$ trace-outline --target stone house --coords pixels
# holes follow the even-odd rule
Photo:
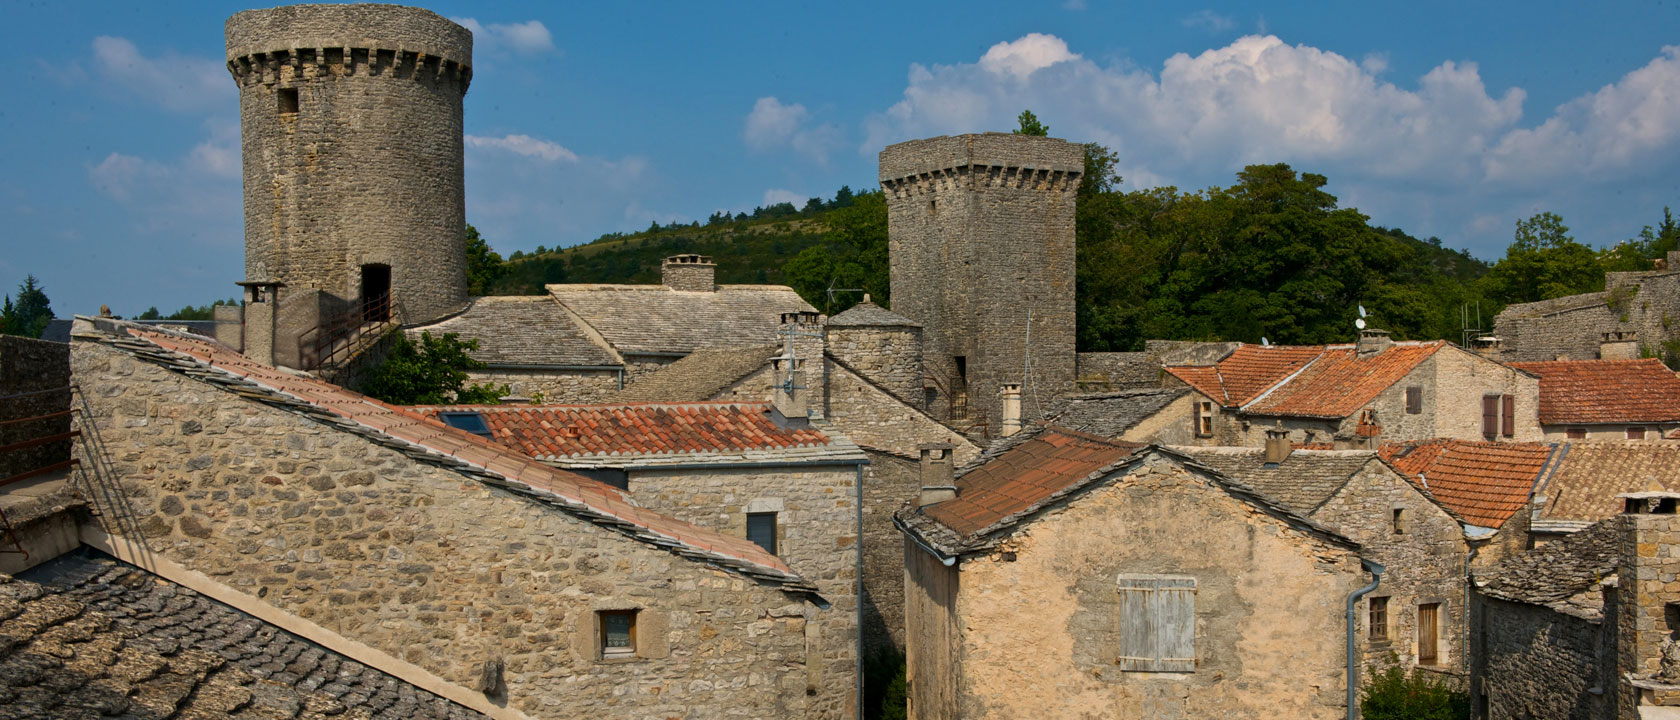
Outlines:
[[[1460,676],[1465,672],[1465,626],[1469,545],[1460,518],[1369,450],[1294,450],[1281,441],[1266,449],[1178,447],[1173,449],[1277,501],[1305,517],[1361,544],[1361,556],[1384,566],[1381,586],[1363,599],[1359,619],[1366,650],[1365,666],[1384,666],[1396,662],[1407,668],[1419,667]]]
[[[1345,607],[1371,584],[1355,542],[1262,495],[1242,482],[1173,451],[1046,426],[1005,439],[953,480],[948,459],[931,447],[923,457],[924,491],[895,515],[906,538],[905,574],[910,718],[1344,717],[1348,671],[1364,661],[1363,649],[1348,657]]]
[[[1670,443],[1607,442],[1569,442],[1560,446],[1554,468],[1542,477],[1529,508],[1532,544],[1542,544],[1614,516],[1623,509],[1621,494],[1653,490],[1680,492],[1680,445]]]
[[[1443,438],[1479,439],[1516,442],[1540,440],[1536,377],[1486,359],[1445,342],[1393,342],[1385,331],[1365,330],[1357,344],[1281,347],[1241,345],[1215,363],[1166,367],[1170,383],[1187,385],[1201,395],[1186,422],[1193,428],[1195,445],[1262,447],[1268,430],[1285,429],[1295,443],[1331,442],[1337,447],[1375,448],[1381,443]]]
[[[1606,290],[1508,306],[1495,317],[1492,333],[1481,339],[1481,351],[1502,361],[1534,361],[1612,359],[1633,359],[1661,350],[1664,344],[1680,338],[1680,252],[1671,252],[1654,270],[1605,273]]]
[[[1555,443],[1513,443],[1439,439],[1420,442],[1384,444],[1379,450],[1380,457],[1460,519],[1471,546],[1471,567],[1486,567],[1533,546],[1528,510],[1545,478],[1556,469],[1562,452]]]
[[[1620,360],[1568,360],[1509,363],[1512,367],[1539,376],[1539,419],[1546,440],[1620,440],[1658,442],[1680,426],[1680,379],[1659,360],[1648,358]]]
[[[1045,418],[1044,423],[1121,441],[1175,445],[1188,445],[1195,441],[1195,427],[1185,419],[1194,416],[1196,401],[1205,397],[1183,386],[1166,388],[1142,388],[1072,395],[1059,399],[1055,408]]]
[[[1627,719],[1672,717],[1680,707],[1680,663],[1675,662],[1675,639],[1680,633],[1679,593],[1672,580],[1680,565],[1672,550],[1680,544],[1680,517],[1674,513],[1680,494],[1664,492],[1622,494],[1623,511],[1575,534],[1520,555],[1474,576],[1471,692],[1474,718],[1604,718]]]
[[[99,511],[99,525],[81,527],[82,542],[386,673],[491,717],[682,716],[697,708],[730,708],[754,717],[852,717],[857,709],[854,675],[831,660],[851,654],[853,616],[832,606],[817,585],[756,543],[654,511],[616,487],[547,465],[480,437],[304,376],[277,370],[191,336],[146,330],[118,321],[82,319],[71,348],[72,367],[88,404],[81,453],[90,460],[84,480]]]
[[[464,311],[435,322],[405,328],[408,335],[454,333],[481,343],[475,357],[490,366],[470,374],[472,383],[508,383],[514,394],[550,402],[601,402],[638,381],[642,376],[697,351],[770,344],[777,341],[778,318],[784,313],[814,311],[791,287],[762,285],[717,285],[714,281],[716,267],[709,256],[679,255],[664,259],[660,285],[570,284],[548,285],[546,296],[473,298]]]

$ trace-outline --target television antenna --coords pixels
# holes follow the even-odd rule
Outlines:
[[[830,284],[826,291],[826,301],[824,310],[825,314],[832,315],[832,307],[837,293],[846,292],[865,292],[864,288],[834,288],[832,279]]]

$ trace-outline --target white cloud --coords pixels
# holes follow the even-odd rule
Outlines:
[[[450,19],[472,31],[476,48],[495,51],[504,48],[518,54],[539,54],[555,49],[551,33],[540,20],[501,24],[497,23],[484,24],[469,16]]]
[[[1216,34],[1225,32],[1235,27],[1235,22],[1231,17],[1217,13],[1210,9],[1202,9],[1183,18],[1181,22],[1185,27],[1204,30]]]
[[[762,206],[767,207],[785,202],[793,204],[797,208],[802,207],[808,198],[804,196],[786,189],[767,189],[764,194]]]
[[[826,164],[829,153],[843,142],[843,133],[837,125],[829,124],[810,126],[811,113],[800,103],[784,104],[773,96],[758,98],[745,120],[743,138],[750,149],[762,152],[787,147],[821,164]]]
[[[236,87],[223,64],[214,59],[169,53],[155,56],[145,56],[132,41],[122,37],[100,36],[91,41],[95,65],[101,79],[150,103],[178,112],[190,112],[232,108]]]
[[[1017,78],[1024,78],[1036,71],[1063,62],[1078,60],[1080,56],[1069,52],[1066,42],[1055,36],[1039,33],[1031,33],[1011,42],[1001,42],[991,47],[978,63],[981,68],[997,74],[1009,74]]]
[[[579,159],[575,153],[556,143],[522,134],[509,134],[501,137],[489,137],[470,135],[464,135],[464,142],[467,147],[497,149],[549,162],[563,161],[576,163]]]

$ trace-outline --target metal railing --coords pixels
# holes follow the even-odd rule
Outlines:
[[[25,438],[0,446],[0,456],[5,456],[20,450],[61,442],[70,442],[82,435],[80,430],[53,432],[49,429],[48,434]],[[72,467],[78,464],[78,459],[68,458],[23,470],[0,479],[0,489],[19,482]],[[0,544],[0,554],[22,554],[27,561],[28,554],[4,510],[0,507],[0,532],[5,538],[4,544]],[[66,418],[64,426],[68,427],[68,419],[75,411],[67,409],[38,415],[0,421],[0,426],[7,426]],[[72,392],[72,385],[58,388],[28,392],[20,395],[35,395],[53,392]]]
[[[351,303],[349,308],[330,317],[298,338],[298,358],[300,370],[320,370],[348,360],[353,357],[366,337],[383,335],[393,323],[398,307],[389,293],[367,298],[363,298]]]

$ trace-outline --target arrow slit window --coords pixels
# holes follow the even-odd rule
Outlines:
[[[1195,672],[1197,664],[1194,645],[1196,580],[1192,577],[1160,575],[1125,575],[1118,576],[1119,650],[1116,663],[1123,672]]]

